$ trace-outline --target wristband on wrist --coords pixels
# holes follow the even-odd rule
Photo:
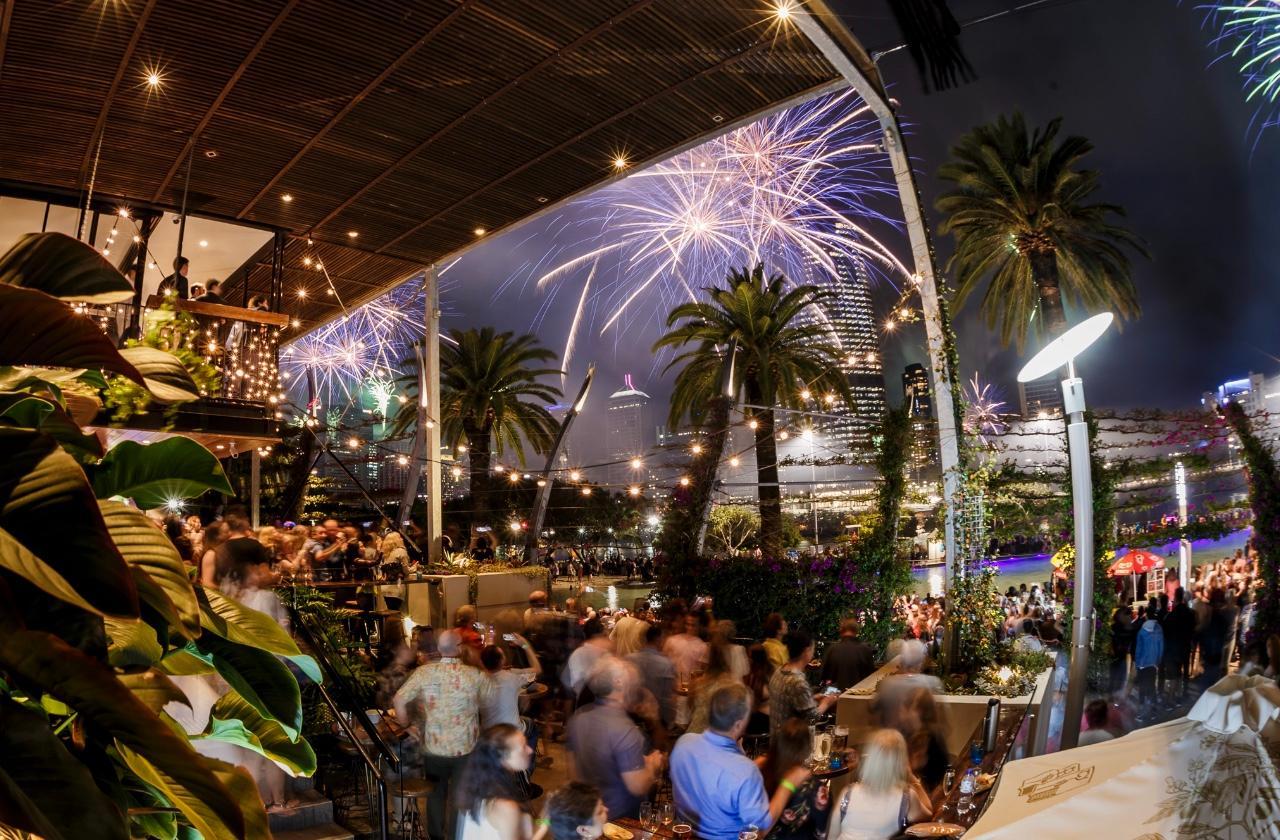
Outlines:
[[[793,794],[797,792],[797,788],[795,784],[789,780],[783,779],[780,786],[784,788]]]
[[[539,818],[535,820],[535,824],[547,827],[550,827],[552,821],[548,818]]]

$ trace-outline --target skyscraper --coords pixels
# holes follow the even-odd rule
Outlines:
[[[801,317],[808,322],[819,322],[829,327],[841,350],[840,366],[848,377],[854,400],[852,408],[839,403],[823,409],[825,413],[845,415],[838,419],[827,418],[818,424],[820,432],[831,442],[831,448],[849,453],[854,461],[866,461],[872,452],[872,438],[884,413],[886,401],[879,332],[876,325],[870,290],[870,276],[864,262],[835,252],[828,252],[836,270],[834,275],[814,257],[808,261],[812,282],[835,291],[835,296],[820,304],[821,313],[810,307]]]
[[[628,484],[637,479],[629,461],[634,457],[644,455],[648,447],[647,432],[649,428],[646,417],[650,397],[634,387],[630,373],[624,376],[624,387],[610,395],[608,404],[607,453],[611,463],[607,470],[607,482],[614,485]]]
[[[933,468],[939,465],[937,429],[932,400],[931,384],[928,372],[923,365],[917,363],[906,366],[902,375],[904,397],[909,413],[913,440],[913,444],[908,466],[908,475],[916,481],[932,477]]]
[[[905,367],[902,377],[904,399],[913,418],[933,418],[932,398],[928,374],[923,365],[915,363]]]
[[[1055,373],[1046,377],[1026,383],[1018,382],[1021,415],[1024,420],[1032,420],[1062,415],[1063,401],[1059,374]]]

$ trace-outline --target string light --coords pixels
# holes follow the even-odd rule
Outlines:
[[[703,450],[702,446],[696,443],[691,446],[690,451],[695,455],[700,455]]]
[[[592,492],[592,488],[588,486],[584,486],[581,491],[583,496],[590,496]]]
[[[630,466],[634,469],[640,469],[643,465],[642,460],[638,457],[633,457],[630,462]]]
[[[759,422],[755,419],[751,419],[748,423],[748,427],[753,431],[759,429]]]
[[[576,482],[581,480],[581,474],[578,470],[574,470],[570,472],[569,477],[571,481]]]
[[[807,401],[811,399],[811,392],[808,389],[802,390],[800,395],[801,399]]]
[[[732,456],[729,461],[729,464],[734,467],[738,467],[740,464],[740,459],[736,456]]]
[[[686,476],[682,476],[679,480],[679,485],[686,487],[690,485],[690,479]]]
[[[641,488],[637,485],[631,485],[628,490],[629,494],[632,496],[639,496],[641,493]]]
[[[513,483],[518,483],[520,480],[520,475],[513,471],[510,475],[510,481]]]

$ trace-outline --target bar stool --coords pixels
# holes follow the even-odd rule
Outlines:
[[[389,794],[393,801],[394,809],[399,815],[395,822],[395,829],[400,840],[427,840],[425,821],[428,797],[434,788],[434,784],[428,780],[415,778],[403,778],[389,787]],[[422,813],[420,814],[419,803],[421,803]]]
[[[349,784],[340,796],[333,796],[335,808],[344,817],[358,810],[363,802],[363,806],[369,819],[373,819],[377,813],[374,806],[375,784],[370,771],[356,746],[345,739],[338,739],[337,748],[342,758],[346,777]]]

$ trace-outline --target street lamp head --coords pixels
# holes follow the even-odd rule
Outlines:
[[[1113,313],[1104,312],[1080,323],[1049,343],[1028,362],[1017,375],[1017,381],[1021,383],[1029,382],[1042,378],[1056,370],[1073,362],[1076,357],[1090,346],[1108,329],[1114,319]]]

